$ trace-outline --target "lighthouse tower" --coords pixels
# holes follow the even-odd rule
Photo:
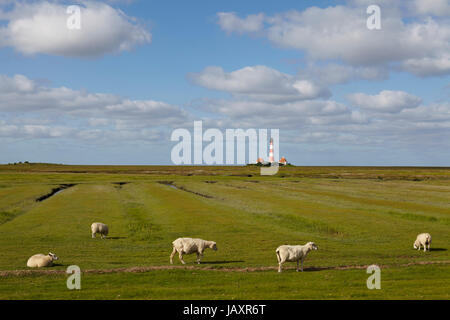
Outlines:
[[[269,157],[269,162],[272,163],[276,162],[274,160],[273,144],[273,138],[271,138],[270,141]]]

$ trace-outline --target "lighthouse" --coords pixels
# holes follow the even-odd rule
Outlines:
[[[271,138],[270,141],[269,157],[269,162],[272,163],[276,162],[274,160],[273,144],[273,138]]]

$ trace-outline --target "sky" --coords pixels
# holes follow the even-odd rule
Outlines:
[[[295,165],[450,166],[450,0],[414,0],[270,1],[198,0],[193,2],[126,0],[92,1],[23,1],[0,0],[0,164],[23,161],[74,164],[172,164],[171,150],[178,143],[171,140],[171,133],[180,127],[193,132],[194,121],[203,121],[203,129],[280,129],[279,154]],[[380,29],[369,29],[367,23],[373,13],[366,10],[371,4],[380,7]],[[74,13],[66,10],[73,5],[80,7],[80,28],[68,28]]]

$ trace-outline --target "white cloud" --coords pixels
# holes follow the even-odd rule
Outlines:
[[[231,12],[217,12],[218,20],[218,24],[220,25],[221,29],[229,33],[236,32],[240,34],[245,33],[257,32],[263,29],[264,25],[263,24],[265,16],[261,13],[259,14],[249,15],[243,19],[238,17],[235,13]]]
[[[91,93],[83,90],[79,91],[64,87],[52,88],[41,86],[34,81],[22,75],[17,75],[10,77],[4,75],[0,75],[0,111],[7,112],[51,112],[66,115],[87,117],[94,118],[95,115],[107,115],[111,117],[142,119],[157,119],[162,124],[166,124],[183,119],[186,115],[184,111],[178,107],[164,102],[149,100],[134,100],[124,99],[116,95],[101,93]]]
[[[426,57],[418,59],[409,59],[403,62],[402,65],[403,69],[414,74],[421,76],[430,76],[443,75],[450,74],[450,54],[443,54],[442,56],[434,58],[432,57]]]
[[[282,141],[291,143],[336,144],[349,146],[360,145],[371,146],[378,145],[389,150],[388,144],[398,147],[436,146],[441,149],[448,145],[448,141],[441,138],[450,134],[450,105],[446,103],[439,103],[426,106],[420,104],[420,98],[401,91],[383,91],[375,95],[359,94],[353,96],[359,111],[341,103],[330,100],[299,100],[283,102],[245,99],[238,95],[228,100],[209,100],[205,102],[204,111],[210,111],[210,116],[204,118],[205,127],[232,128],[278,128],[282,130]],[[54,88],[44,87],[24,76],[0,76],[0,138],[5,139],[21,139],[25,140],[42,139],[70,140],[83,144],[108,145],[112,146],[123,141],[167,143],[170,128],[180,127],[191,128],[193,117],[178,107],[163,102],[150,100],[131,100],[108,94],[91,93],[64,88]]]
[[[203,110],[213,113],[216,117],[210,125],[212,126],[240,128],[280,128],[288,130],[294,130],[306,126],[320,126],[335,123],[361,123],[367,121],[357,114],[352,112],[347,106],[332,100],[309,100],[290,102],[281,104],[268,102],[243,100],[227,100],[211,99],[204,102]]]
[[[393,113],[402,111],[403,109],[414,108],[418,107],[421,103],[423,99],[402,91],[393,91],[385,90],[376,95],[369,95],[362,93],[355,93],[348,96],[349,101],[353,103],[355,106],[372,111],[378,112],[382,112]]]
[[[423,15],[447,16],[450,16],[450,0],[414,0],[410,2],[415,13]]]
[[[403,119],[416,122],[421,123],[425,122],[430,124],[437,123],[446,123],[446,127],[450,127],[450,101],[445,103],[435,103],[428,106],[420,106],[416,108],[410,109],[405,109],[401,111],[400,115]]]
[[[17,75],[10,77],[0,74],[0,116],[6,117],[8,121],[1,124],[1,136],[45,138],[74,137],[78,136],[84,139],[96,135],[115,137],[130,137],[138,131],[140,137],[145,137],[145,130],[152,128],[172,127],[181,125],[190,119],[190,115],[181,108],[164,102],[151,100],[133,100],[125,99],[115,95],[75,90],[63,87],[55,88],[45,87],[22,75]]]
[[[62,126],[33,125],[17,125],[3,124],[2,125],[0,121],[0,137],[5,138],[5,137],[12,138],[26,138],[37,139],[60,138],[69,137],[77,131],[74,128]]]
[[[67,6],[59,3],[43,1],[28,3],[16,2],[13,9],[0,15],[0,19],[7,20],[7,25],[0,28],[0,46],[8,46],[26,55],[31,55],[39,53],[72,57],[94,57],[129,50],[140,44],[151,43],[151,34],[142,27],[136,24],[135,19],[127,16],[123,12],[104,3],[91,1],[83,1],[81,8],[81,30],[68,30],[67,25],[67,19],[71,16],[66,13]]]
[[[188,78],[194,83],[209,89],[227,92],[237,97],[243,97],[255,100],[277,102],[283,102],[313,99],[323,97],[329,97],[331,94],[328,89],[322,87],[309,80],[303,79],[286,74],[265,66],[249,66],[232,72],[226,72],[220,67],[207,67],[202,72],[189,74]]]
[[[23,131],[24,136],[27,136],[35,138],[58,138],[66,136],[74,131],[72,128],[64,127],[60,126],[52,127],[40,125],[24,125],[22,129]]]
[[[17,92],[29,92],[33,91],[35,87],[34,82],[22,75],[16,75],[11,78],[8,77],[4,75],[0,75],[0,93]]]
[[[302,11],[294,10],[265,17],[264,22],[266,26],[260,33],[265,35],[272,43],[279,47],[304,51],[311,61],[339,61],[354,67],[385,67],[393,65],[420,76],[426,76],[446,74],[450,73],[448,66],[450,62],[450,22],[445,19],[439,19],[429,16],[404,19],[401,15],[399,4],[390,6],[382,11],[381,30],[369,30],[366,26],[367,15],[364,8],[357,0],[354,6],[337,6],[324,8],[310,7]],[[240,33],[254,33],[236,24],[226,31]],[[239,18],[233,13],[228,14],[238,20],[244,20],[248,18]],[[441,7],[434,4],[426,7],[436,9]]]
[[[389,74],[387,68],[375,66],[363,67],[360,66],[356,67],[334,63],[328,63],[324,65],[311,64],[305,69],[305,73],[310,78],[314,79],[320,83],[326,85],[341,84],[356,80],[384,80],[388,78]]]
[[[110,119],[102,118],[89,118],[88,121],[89,125],[93,127],[104,126],[105,126],[111,123]]]

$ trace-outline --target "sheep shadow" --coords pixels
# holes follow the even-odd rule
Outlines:
[[[304,267],[303,271],[306,272],[313,272],[329,270],[334,269],[331,267]]]
[[[127,239],[127,237],[115,236],[117,237],[106,237],[105,240],[114,240]]]
[[[307,272],[315,272],[329,270],[334,269],[331,267],[305,267],[304,266],[303,271],[299,270],[298,273]],[[296,268],[294,267],[283,267],[282,272],[283,273],[292,272],[297,273]]]
[[[447,249],[445,248],[430,248],[430,251],[447,251]]]
[[[52,267],[68,267],[69,265],[70,264],[60,263],[56,263],[54,261]]]
[[[223,264],[238,263],[242,263],[246,261],[241,260],[237,260],[235,261],[207,261],[203,262],[202,260],[201,264]]]

